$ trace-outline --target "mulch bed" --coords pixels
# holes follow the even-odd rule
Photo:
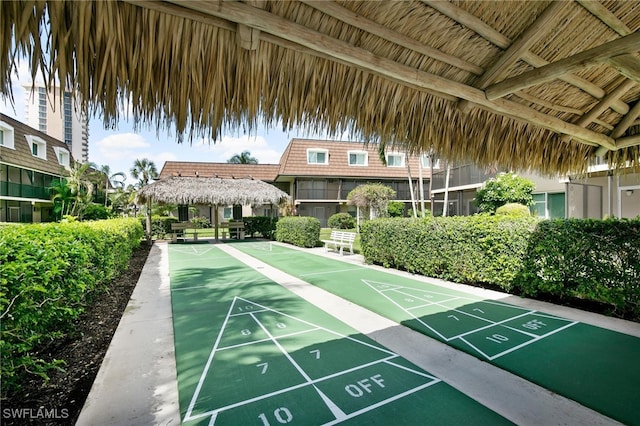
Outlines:
[[[127,270],[109,284],[108,290],[96,296],[93,302],[77,321],[77,326],[74,334],[41,349],[37,356],[45,360],[60,359],[65,360],[66,364],[63,371],[50,371],[50,381],[45,381],[38,377],[32,378],[24,383],[19,391],[9,394],[2,401],[2,409],[0,413],[0,424],[11,425],[36,424],[40,425],[55,424],[74,424],[84,404],[113,336],[147,259],[151,246],[143,243],[133,254]]]

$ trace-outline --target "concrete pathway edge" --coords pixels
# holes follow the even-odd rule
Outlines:
[[[145,263],[139,280],[117,328],[86,401],[75,425],[180,425],[180,420],[175,361],[167,244],[154,244]]]

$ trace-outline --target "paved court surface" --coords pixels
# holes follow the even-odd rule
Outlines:
[[[184,424],[304,424],[420,424],[426,422],[441,424],[511,424],[506,419],[454,389],[436,377],[328,315],[213,245],[175,245],[169,247],[169,256],[178,384],[182,420]]]
[[[557,316],[493,300],[485,300],[463,292],[361,266],[345,264],[341,261],[296,250],[275,243],[234,243],[236,248],[281,270],[413,329],[493,364],[622,422],[631,424],[640,423],[640,393],[637,388],[640,381],[640,338],[591,326]]]
[[[632,382],[639,371],[627,358],[614,356],[632,335],[640,337],[640,325],[571,309],[370,266],[363,268],[377,273],[367,276],[357,273],[363,265],[359,256],[338,257],[315,250],[293,250],[313,257],[298,257],[296,253],[282,252],[289,265],[299,266],[306,279],[297,278],[256,259],[269,257],[278,244],[167,245],[155,244],[77,423],[81,425],[176,425],[187,419],[187,424],[270,424],[303,423],[303,404],[314,400],[314,422],[375,423],[387,423],[391,414],[395,424],[456,423],[506,421],[527,425],[618,424],[615,420],[505,370],[510,362],[523,370],[545,376],[566,376],[566,363],[551,368],[566,357],[584,357],[584,349],[592,349],[597,358],[585,372],[582,365],[569,366],[569,382],[592,384],[609,371],[626,386],[618,374],[626,368]],[[503,353],[489,350],[458,329],[457,335],[425,318],[432,314],[451,321],[479,317],[489,322],[477,328],[502,327],[529,338],[524,346]],[[391,306],[403,314],[399,319],[383,316],[335,294],[356,289],[369,293],[372,305]],[[489,311],[484,303],[497,306],[500,313],[507,300],[526,309],[510,318],[482,316]],[[356,274],[356,280],[330,280],[320,284],[314,279],[345,269]],[[482,336],[489,348],[512,341],[502,330]],[[329,269],[310,269],[309,260],[326,256],[331,262]],[[415,282],[438,283],[437,290],[415,294]],[[611,341],[611,332],[585,323],[622,331],[620,342]],[[578,330],[583,342],[561,338],[566,332]],[[596,399],[613,387],[603,379],[603,390],[594,393]],[[185,263],[169,266],[170,251]],[[628,416],[624,423],[640,424],[638,416]],[[436,312],[416,314],[431,304]],[[609,358],[599,356],[604,347],[613,353]],[[255,258],[233,247],[254,250]],[[442,317],[441,304],[454,312]],[[468,353],[452,348],[455,344],[465,345]],[[403,298],[424,298],[418,305]],[[332,288],[327,282],[335,282],[331,294],[320,287]],[[424,417],[423,401],[430,408]],[[552,339],[558,347],[546,346]],[[447,293],[443,300],[435,293]],[[448,293],[463,288],[464,292]]]

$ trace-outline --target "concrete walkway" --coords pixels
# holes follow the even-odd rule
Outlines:
[[[115,334],[78,421],[77,425],[180,425],[173,341],[168,264],[168,248],[166,243],[156,243],[152,249],[139,281]],[[594,425],[617,424],[614,420],[514,375],[389,320],[361,307],[302,281],[238,251],[230,245],[220,244],[220,248],[301,297],[443,380],[455,388],[517,424],[524,425]],[[589,324],[640,337],[639,324],[487,290],[436,280],[436,284],[469,292],[488,299],[499,299],[512,304],[539,310]],[[324,249],[310,249],[317,254],[360,265],[364,263],[361,256],[338,256],[334,253],[324,253]],[[370,266],[375,268],[420,280],[426,278],[397,271]]]

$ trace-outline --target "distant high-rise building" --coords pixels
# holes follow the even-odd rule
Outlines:
[[[89,129],[87,115],[74,105],[73,98],[70,92],[65,92],[61,103],[57,93],[48,92],[43,85],[36,85],[33,90],[30,86],[25,86],[26,94],[26,119],[28,124],[52,137],[56,138],[65,142],[75,159],[83,163],[88,161],[88,147]]]

